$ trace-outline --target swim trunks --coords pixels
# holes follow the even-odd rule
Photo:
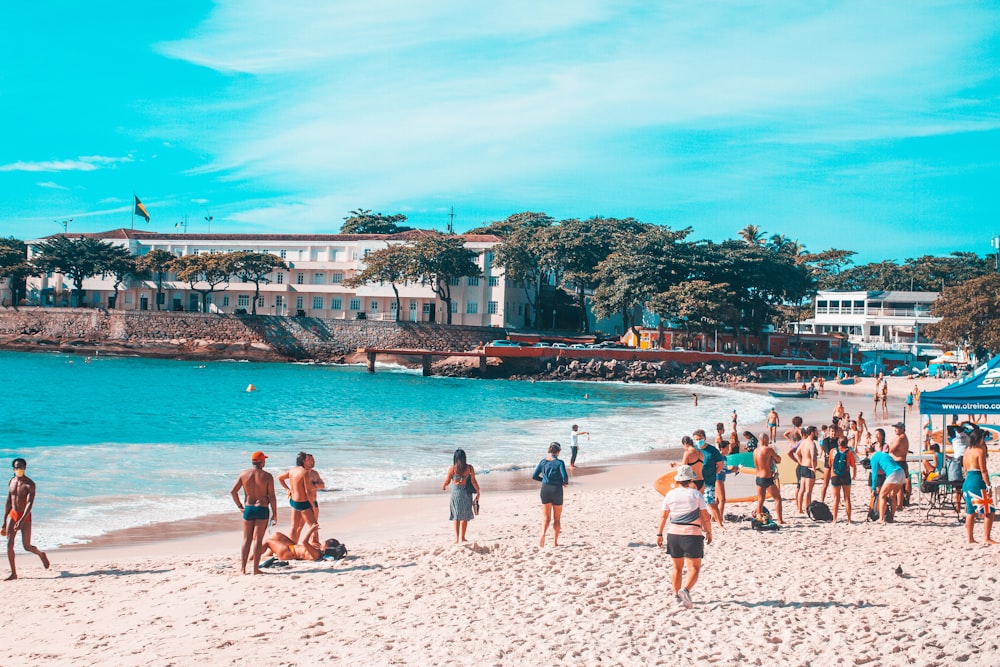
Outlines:
[[[962,487],[963,494],[965,502],[966,514],[969,515],[977,514],[982,515],[992,515],[994,511],[989,492],[986,488],[984,478],[980,470],[971,470],[966,473],[966,477]]]
[[[769,428],[773,428],[777,427],[777,424],[775,423],[768,422],[767,425]]]
[[[244,520],[249,521],[264,520],[266,521],[269,517],[269,509],[265,506],[245,506],[243,516]]]
[[[798,465],[797,469],[797,473],[799,478],[804,478],[815,479],[815,473],[813,469],[807,466]]]
[[[308,501],[296,501],[289,498],[289,503],[292,508],[298,511],[303,511],[312,509],[313,505]]]
[[[20,513],[16,510],[12,510],[9,512],[9,516],[11,521],[16,523],[20,518]]]
[[[757,486],[763,489],[766,489],[774,485],[774,478],[756,477],[755,480]]]
[[[702,494],[705,500],[706,504],[712,504],[716,503],[716,489],[714,484],[709,486],[707,485],[702,490]]]
[[[691,535],[667,534],[667,550],[670,557],[675,559],[686,558],[704,558],[704,537]]]
[[[540,496],[542,504],[551,504],[557,506],[561,506],[563,503],[563,486],[554,484],[541,484]]]

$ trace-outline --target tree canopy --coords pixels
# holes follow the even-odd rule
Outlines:
[[[931,308],[931,314],[942,318],[940,322],[928,326],[925,333],[934,340],[969,347],[980,357],[984,351],[993,354],[1000,353],[1000,327],[996,326],[1000,318],[1000,275],[993,273],[971,279],[943,290]]]
[[[344,222],[339,233],[346,234],[393,234],[414,229],[411,227],[399,225],[407,219],[404,214],[386,215],[379,213],[374,213],[370,210],[362,209],[356,209],[344,218]]]
[[[413,246],[409,244],[393,243],[384,248],[369,253],[364,259],[364,269],[359,273],[344,281],[345,286],[358,287],[365,284],[376,283],[389,283],[395,296],[395,320],[399,321],[401,310],[401,304],[398,286],[412,279],[418,278]]]
[[[247,251],[237,251],[229,254],[231,273],[245,282],[253,283],[255,287],[254,296],[251,305],[251,314],[255,315],[260,292],[260,283],[267,284],[271,282],[269,275],[277,270],[288,269],[287,264],[280,258],[270,253],[266,253]]]
[[[412,276],[417,280],[430,284],[435,293],[445,304],[447,324],[452,324],[452,310],[451,281],[466,277],[472,277],[481,275],[480,267],[475,263],[476,252],[464,248],[464,240],[458,236],[435,235],[422,237],[410,246],[413,260],[410,271]]]

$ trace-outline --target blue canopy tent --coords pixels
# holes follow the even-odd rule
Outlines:
[[[927,415],[948,414],[1000,414],[1000,355],[997,355],[976,369],[969,378],[952,384],[936,391],[923,392],[920,396],[920,412]]]

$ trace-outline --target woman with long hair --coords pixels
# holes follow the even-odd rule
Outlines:
[[[467,463],[466,454],[463,449],[456,449],[453,456],[453,465],[449,468],[441,490],[447,490],[448,486],[452,485],[450,504],[450,519],[455,525],[455,543],[465,542],[468,522],[474,518],[473,503],[478,504],[480,493],[480,488],[476,479],[474,467]]]
[[[533,480],[542,482],[540,494],[542,504],[543,520],[543,529],[539,545],[544,548],[546,535],[550,522],[553,526],[553,545],[557,547],[561,526],[561,517],[563,501],[563,489],[568,483],[568,476],[564,462],[558,458],[562,446],[557,442],[552,442],[548,449],[548,456],[539,462],[532,476]]]

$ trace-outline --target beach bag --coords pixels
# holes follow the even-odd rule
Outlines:
[[[472,508],[475,516],[478,516],[479,512],[479,502],[475,498],[475,489],[471,483],[471,475],[466,477],[465,483],[464,487],[469,496],[471,500]]]
[[[814,521],[827,522],[833,519],[832,513],[828,505],[820,501],[814,500],[807,506],[807,515]]]
[[[754,517],[751,521],[751,530],[766,532],[772,531],[776,531],[780,529],[779,525],[769,518],[765,521],[761,521]]]
[[[832,468],[832,471],[835,476],[841,477],[845,476],[849,473],[847,452],[843,452],[838,450],[834,457]]]
[[[880,515],[878,509],[878,502],[877,498],[873,498],[871,502],[869,511],[868,512],[868,521],[876,522],[880,520]],[[891,523],[893,519],[891,503],[886,503],[886,521]]]
[[[950,458],[947,462],[945,470],[947,480],[954,482],[963,480],[964,478],[962,463],[961,459],[955,458]]]

